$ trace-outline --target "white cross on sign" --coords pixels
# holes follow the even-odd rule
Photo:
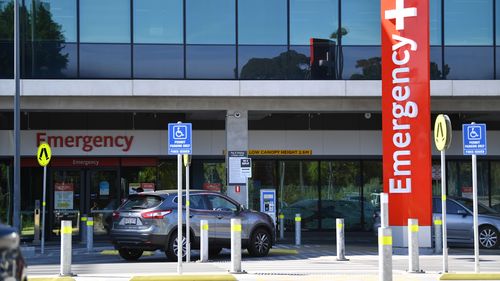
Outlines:
[[[385,11],[385,19],[389,20],[394,19],[396,19],[396,30],[403,30],[404,28],[404,19],[407,17],[413,17],[417,16],[417,10],[415,7],[409,8],[405,8],[404,5],[404,0],[396,0],[396,8],[393,10],[389,10]]]

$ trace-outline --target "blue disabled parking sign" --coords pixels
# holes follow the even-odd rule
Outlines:
[[[187,154],[192,154],[192,123],[168,123],[168,154],[172,155]]]
[[[486,128],[486,124],[463,124],[463,143],[464,155],[486,155],[487,153]]]

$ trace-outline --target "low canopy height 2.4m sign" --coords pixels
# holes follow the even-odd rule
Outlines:
[[[389,193],[389,217],[391,226],[406,226],[409,218],[418,218],[420,226],[431,226],[431,177],[430,112],[429,59],[429,1],[413,0],[381,0],[382,36],[382,91],[384,191]]]

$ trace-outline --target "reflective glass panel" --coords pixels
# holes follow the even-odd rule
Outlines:
[[[141,1],[134,1],[133,10],[134,8],[134,43],[183,43],[183,0],[172,0],[168,1],[162,0],[143,0]]]
[[[493,7],[492,0],[446,0],[444,13],[445,19],[444,24],[445,28],[444,32],[445,38],[444,45],[491,45],[493,42],[493,16],[492,9]]]
[[[13,1],[11,0],[0,0],[0,40],[13,40]]]
[[[310,38],[321,38],[325,39],[330,38],[334,35],[338,28],[338,0],[317,0],[313,1],[307,0],[290,0],[290,44],[295,45],[308,45]]]
[[[320,200],[318,186],[319,180],[318,176],[319,170],[319,165],[318,161],[278,161],[278,175],[282,184],[281,189],[277,195],[279,203],[281,202],[282,211],[285,217],[285,227],[289,230],[293,229],[295,222],[295,214],[300,213],[302,218],[301,227],[304,229],[314,230],[320,228],[320,221],[323,216],[326,220],[334,214],[328,213],[334,211],[331,199],[326,199],[326,204],[321,205],[323,209],[320,210]],[[322,198],[329,198],[327,196]]]
[[[363,193],[363,215],[364,229],[371,229],[374,223],[373,216],[374,212],[380,209],[380,194],[383,190],[382,177],[382,161],[363,161],[362,164]]]
[[[183,45],[136,45],[134,47],[134,78],[183,78],[184,73],[183,52]]]
[[[13,74],[14,54],[14,46],[13,41],[0,41],[0,79],[1,79],[13,78]]]
[[[188,79],[235,79],[236,73],[236,63],[235,46],[187,46],[186,70]]]
[[[490,167],[491,171],[490,170],[491,178],[491,207],[495,210],[499,212],[500,212],[500,162],[498,161],[491,161]]]
[[[343,47],[339,57],[340,61],[338,62],[340,71],[341,69],[342,79],[351,80],[377,80],[381,79],[381,52],[380,47],[367,47],[362,46],[358,47]]]
[[[456,79],[459,80],[485,80],[494,79],[493,74],[494,67],[493,56],[493,47],[445,47],[444,55],[445,57],[445,65],[449,68],[445,71],[449,71],[446,78],[452,80]]]
[[[76,78],[77,74],[77,48],[76,43],[48,42],[27,42],[25,46],[26,53],[24,62],[23,75],[26,78]]]
[[[35,23],[34,27],[30,27],[27,31],[29,37],[35,40],[77,42],[77,15],[76,0],[39,0],[37,1],[25,1],[28,10],[31,15],[29,25]],[[33,36],[30,35],[33,30],[34,32]]]
[[[472,165],[470,161],[451,161],[447,163],[447,180],[448,196],[454,196],[459,197],[472,198]],[[477,161],[477,178],[478,198],[479,202],[489,206],[489,182],[488,161]]]
[[[442,48],[440,47],[430,47],[430,79],[432,80],[436,80],[443,79],[443,74],[445,75],[448,73],[443,73],[442,64]],[[446,71],[448,68],[446,65],[445,67]]]
[[[114,44],[80,44],[80,78],[131,78],[131,54],[130,45]]]
[[[430,45],[442,45],[441,40],[442,29],[441,26],[441,0],[430,0],[429,2],[430,16],[429,14],[430,24]]]
[[[239,57],[238,61],[239,65],[239,79],[286,79],[287,73],[287,46],[240,46],[238,53]]]
[[[380,31],[380,1],[368,0],[350,0],[348,1],[342,1],[342,44],[347,45],[379,45],[381,36]]]
[[[496,47],[496,65],[495,63],[496,71],[496,79],[500,79],[500,47]]]
[[[9,223],[10,219],[9,211],[11,206],[10,200],[11,196],[10,193],[11,187],[9,186],[11,181],[12,181],[11,176],[12,167],[6,162],[1,161],[0,164],[0,222],[5,223]]]
[[[321,172],[321,204],[320,209],[322,229],[335,229],[335,218],[344,218],[345,229],[349,230],[355,229],[359,230],[363,229],[361,222],[363,214],[361,191],[361,187],[358,180],[360,175],[360,161],[322,161],[320,166]]]
[[[313,79],[311,77],[310,54],[310,46],[291,46],[288,55],[289,62],[288,63],[288,79],[293,80],[304,80]]]
[[[238,0],[238,40],[239,44],[264,44],[283,45],[287,44],[287,0]]]
[[[128,43],[131,41],[130,34],[130,0],[108,0],[104,1],[100,0],[80,0],[80,41],[87,43]]]
[[[236,39],[235,34],[235,0],[186,0],[186,40],[188,44],[234,44]]]

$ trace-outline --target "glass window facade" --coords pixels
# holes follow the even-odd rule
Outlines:
[[[131,62],[130,55],[131,57],[130,45],[122,44],[80,44],[80,77],[85,78],[131,78]]]
[[[238,44],[261,45],[284,45],[288,43],[287,32],[287,0],[238,0]]]
[[[21,16],[22,74],[24,78],[113,79],[117,78],[162,79],[285,79],[291,80],[380,79],[380,1],[366,0],[212,0],[140,0],[39,0],[22,2]],[[500,79],[500,61],[496,46],[500,40],[500,5],[497,0],[430,0],[431,79],[455,79],[459,80]],[[13,49],[12,36],[13,9],[12,0],[0,0],[0,79],[13,78]],[[105,51],[95,52],[95,59],[89,58],[88,44],[123,44],[117,53],[107,57]],[[334,63],[318,68],[318,63],[328,53]],[[326,41],[310,47],[310,38]],[[101,70],[95,69],[97,60],[108,66]],[[262,64],[271,67],[263,71]],[[311,62],[311,52],[315,60]]]
[[[134,43],[143,43],[160,44],[165,43],[176,44],[183,43],[183,0],[171,0],[167,1],[163,0],[147,0],[143,1],[133,1]]]
[[[235,44],[236,40],[235,34],[236,30],[235,1],[233,0],[213,0],[209,1],[203,0],[186,0],[186,38],[187,44]]]
[[[11,201],[11,181],[12,183],[11,174],[11,167],[9,162],[0,160],[0,222],[5,223],[10,223]]]
[[[451,45],[464,46],[493,45],[493,0],[446,0],[444,8],[444,25],[445,45]]]
[[[100,0],[80,0],[80,41],[86,43],[131,43],[130,24],[130,0],[108,0],[104,1]]]

